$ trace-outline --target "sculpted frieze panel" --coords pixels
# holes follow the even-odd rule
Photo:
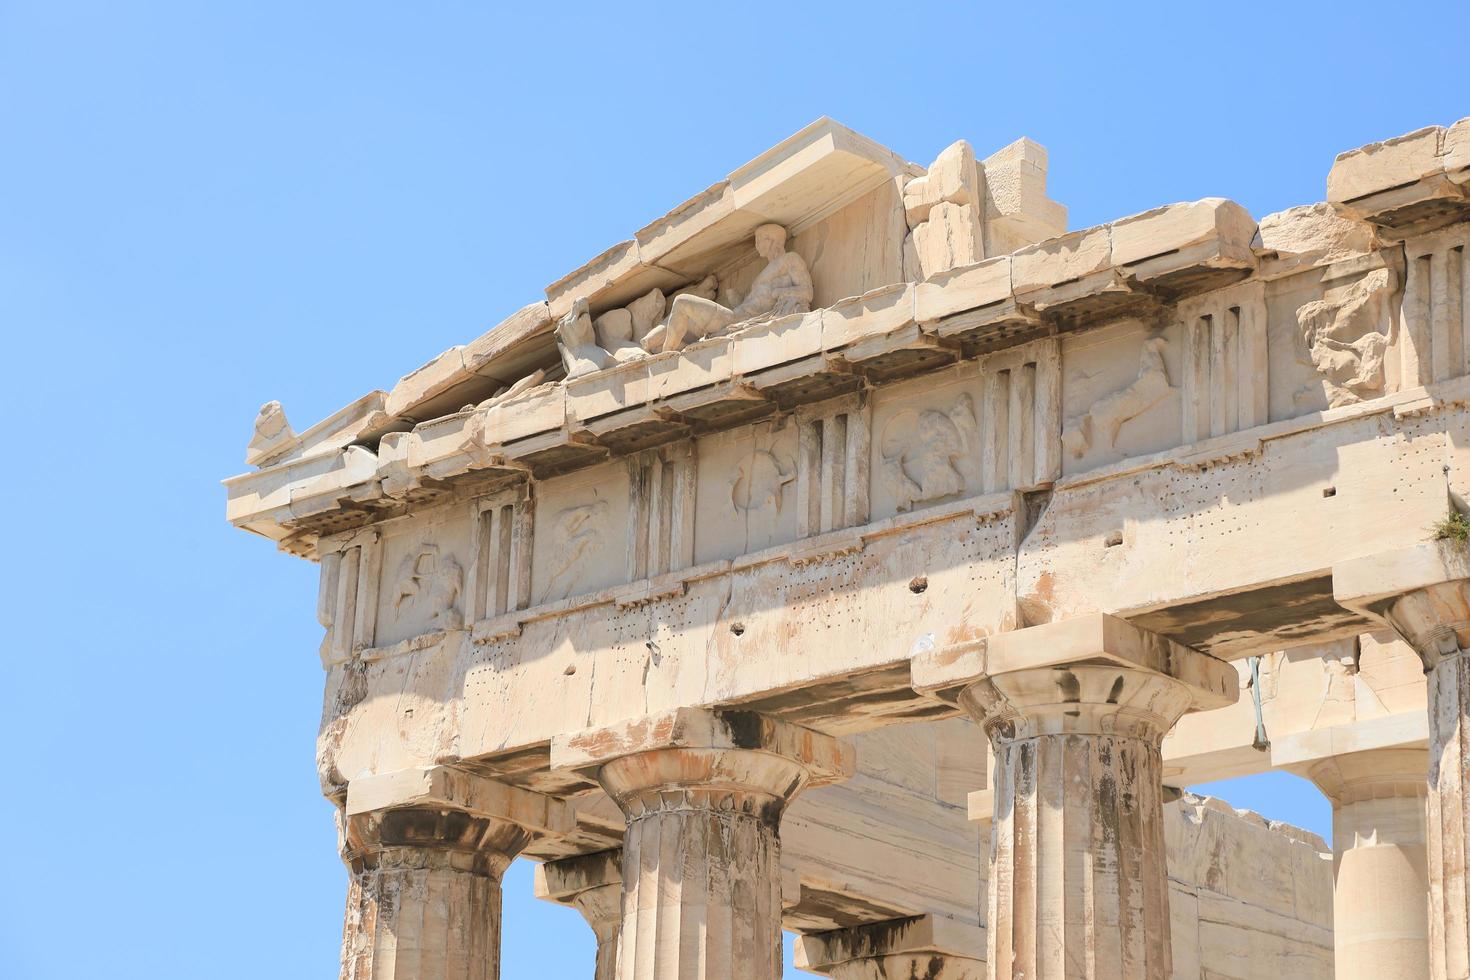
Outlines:
[[[1389,390],[1387,355],[1397,336],[1397,320],[1391,303],[1397,280],[1391,268],[1377,268],[1347,282],[1330,286],[1322,297],[1303,304],[1296,312],[1300,344],[1298,351],[1314,369],[1328,407],[1338,407],[1381,396]]]
[[[443,507],[383,527],[382,583],[378,590],[376,635],[371,646],[385,648],[409,638],[439,631],[463,629],[465,622],[465,573],[472,563],[472,528],[469,512],[463,506]]]
[[[551,602],[625,582],[629,501],[629,472],[625,461],[614,461],[538,484],[531,580],[532,604]]]
[[[695,503],[695,563],[700,563],[755,552],[797,538],[796,500],[797,448],[796,424],[791,418],[781,418],[699,438],[698,443],[698,487]]]
[[[1101,396],[1082,412],[1067,419],[1062,434],[1063,447],[1072,457],[1080,459],[1096,447],[1104,452],[1117,450],[1119,436],[1124,425],[1141,416],[1168,397],[1173,390],[1163,356],[1168,342],[1161,336],[1152,336],[1143,341],[1141,348],[1137,375],[1125,386]]]
[[[464,622],[460,604],[463,588],[463,568],[452,555],[441,554],[438,545],[426,543],[402,558],[395,581],[392,607],[395,620],[413,617],[428,622],[433,629],[460,629]]]
[[[882,389],[874,394],[873,423],[876,435],[872,451],[871,519],[879,520],[936,503],[984,492],[981,464],[984,386],[977,364],[961,364],[938,373]]]
[[[879,450],[883,465],[880,471],[897,498],[897,511],[909,511],[918,503],[939,500],[963,494],[969,485],[959,466],[974,459],[978,432],[974,401],[969,393],[961,393],[947,408],[906,409],[887,421],[882,431]]]
[[[1062,339],[1064,473],[1075,473],[1180,445],[1182,436],[1181,386],[1175,383],[1183,371],[1179,323],[1173,322],[1161,330],[1136,320],[1126,320],[1106,327]]]

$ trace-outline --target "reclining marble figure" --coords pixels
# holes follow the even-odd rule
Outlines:
[[[778,317],[810,310],[813,294],[813,282],[805,261],[796,253],[786,249],[787,231],[782,225],[765,224],[756,228],[754,235],[756,251],[768,262],[752,284],[746,296],[731,308],[699,295],[685,294],[675,297],[666,323],[652,330],[644,340],[644,347],[651,351],[672,351],[682,349],[689,341],[724,334],[737,324],[762,317]]]

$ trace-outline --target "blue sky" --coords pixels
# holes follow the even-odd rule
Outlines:
[[[322,682],[316,654],[315,569],[225,525],[220,478],[237,472],[258,404],[280,398],[298,429],[491,326],[554,280],[818,116],[830,115],[920,163],[960,136],[984,154],[1026,134],[1050,149],[1052,195],[1070,206],[1073,228],[1207,194],[1234,197],[1257,215],[1321,198],[1332,157],[1343,149],[1470,114],[1460,54],[1470,23],[1465,0],[1416,3],[997,5],[864,4],[598,5],[335,2],[0,2],[0,305],[13,436],[4,463],[5,604],[12,627],[0,733],[9,749],[0,830],[8,848],[0,905],[0,977],[324,977],[334,972],[345,878],[312,761]],[[519,863],[507,877],[505,978],[590,976],[592,938],[575,914],[531,900],[528,868]],[[1327,833],[1327,810],[1315,793],[1285,777],[1233,786],[1231,801]]]

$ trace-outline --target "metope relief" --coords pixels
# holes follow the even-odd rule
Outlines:
[[[1080,460],[1098,451],[1114,457],[1124,451],[1119,441],[1125,426],[1138,420],[1163,403],[1177,390],[1171,384],[1165,358],[1168,340],[1159,334],[1145,337],[1140,345],[1135,376],[1128,384],[1096,397],[1084,410],[1068,417],[1062,428],[1062,447],[1073,460]],[[1091,375],[1080,375],[1089,380]]]
[[[1323,299],[1309,301],[1297,309],[1296,317],[1301,345],[1300,353],[1316,372],[1318,381],[1330,409],[1385,395],[1388,387],[1387,354],[1395,342],[1396,322],[1390,303],[1396,280],[1392,270],[1382,268],[1371,271],[1349,284],[1328,289]],[[1311,397],[1310,388],[1297,392],[1298,402]]]
[[[602,546],[610,507],[606,500],[597,500],[563,509],[552,517],[549,529],[550,574],[543,596],[545,601],[567,598],[577,588],[584,576],[583,558]]]
[[[881,472],[889,493],[894,495],[898,512],[910,511],[916,505],[962,494],[968,490],[966,478],[961,469],[962,460],[976,452],[977,422],[973,399],[967,392],[957,397],[948,409],[903,410],[889,419],[883,428],[880,440]]]
[[[463,569],[452,556],[441,553],[437,545],[426,543],[400,561],[392,606],[396,620],[412,619],[433,629],[460,629],[465,624],[459,605],[463,586]]]
[[[758,551],[793,540],[797,535],[797,441],[795,420],[788,417],[754,423],[696,439],[695,468],[698,490],[694,497],[693,547],[692,563],[700,564]]]
[[[770,450],[756,449],[738,463],[729,481],[731,506],[737,517],[769,510],[779,515],[785,502],[787,488],[796,478],[795,462],[790,456],[779,456]]]

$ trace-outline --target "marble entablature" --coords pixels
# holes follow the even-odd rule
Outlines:
[[[984,775],[944,763],[938,725],[961,740],[981,737],[965,718],[1032,711],[1038,682],[1025,672],[989,689],[1012,633],[1029,649],[1049,629],[1096,628],[1109,670],[1142,671],[1163,788],[1282,767],[1339,788],[1354,781],[1322,761],[1364,752],[1419,753],[1430,738],[1422,664],[1381,605],[1344,599],[1341,568],[1431,539],[1430,528],[1470,497],[1470,118],[1341,155],[1328,176],[1328,200],[1256,219],[1231,201],[1205,197],[1068,233],[1065,209],[1045,196],[1046,151],[1025,139],[982,159],[962,140],[921,168],[829,120],[820,120],[556,283],[496,328],[297,435],[276,402],[262,407],[246,456],[255,471],[226,481],[230,521],[320,565],[327,703],[317,754],[324,793],[348,807],[360,783],[442,766],[570,805],[568,830],[530,833],[517,850],[559,861],[619,848],[641,771],[613,806],[605,773],[625,765],[607,733],[692,709],[750,712],[784,739],[787,725],[858,743],[856,770],[843,782],[838,747],[787,819],[797,855],[776,900],[788,925],[814,933],[937,914],[981,928],[973,875],[895,871],[911,856],[830,853],[809,829],[861,813],[899,835],[915,815],[955,854],[982,847],[961,810],[974,789],[979,822],[994,804]],[[901,966],[957,940],[929,924],[874,936],[829,936],[807,953],[840,976],[857,945],[877,943]],[[1239,886],[1220,868],[1195,868],[1159,914],[1198,940],[1192,961],[1233,962],[1203,937],[1220,924],[1179,909]],[[1243,976],[1320,975],[1328,917],[1314,905],[1266,967],[1229,965]],[[898,785],[909,802],[886,810],[849,789]],[[886,764],[922,729],[924,763]],[[1251,912],[1229,929],[1267,934],[1269,915]],[[933,783],[921,792],[905,784],[915,765]]]

